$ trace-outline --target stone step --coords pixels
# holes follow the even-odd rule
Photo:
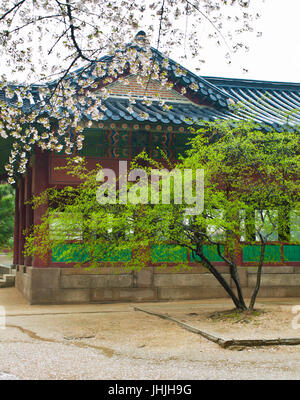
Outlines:
[[[15,283],[15,274],[2,274],[4,275],[0,275],[0,288],[9,287],[14,287]]]
[[[0,272],[1,276],[3,274],[10,274],[12,270],[13,269],[9,266],[5,266],[7,265],[0,264]]]
[[[3,279],[7,281],[15,281],[15,275],[11,274],[3,274]]]

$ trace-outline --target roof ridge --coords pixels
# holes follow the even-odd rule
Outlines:
[[[247,87],[254,86],[252,87],[273,88],[285,88],[289,89],[294,88],[297,90],[300,90],[300,82],[290,82],[274,81],[258,80],[254,79],[236,78],[217,77],[213,76],[203,76],[204,79],[208,81],[213,81],[216,85],[220,84],[223,86],[232,86]]]
[[[219,92],[221,94],[227,98],[228,98],[232,97],[227,93],[221,89],[211,83],[205,79],[206,78],[198,75],[197,75],[191,71],[187,68],[184,67],[180,64],[169,57],[168,58],[169,62],[173,63],[171,64],[179,65],[181,66],[183,70],[187,71],[188,74],[198,81],[200,81],[208,86],[212,89]],[[159,50],[152,47],[149,48],[156,53],[157,53],[162,57],[164,57],[162,53]]]

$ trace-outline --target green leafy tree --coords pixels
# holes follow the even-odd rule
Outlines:
[[[14,224],[14,191],[12,186],[7,184],[2,184],[0,187],[0,248],[3,247],[11,246],[13,240]]]
[[[30,254],[37,253],[44,256],[54,249],[70,262],[80,259],[79,265],[93,267],[117,252],[132,251],[133,257],[126,268],[139,269],[151,261],[151,247],[155,245],[164,246],[171,244],[174,252],[179,247],[189,249],[195,262],[204,266],[218,281],[230,297],[238,310],[252,310],[259,290],[263,264],[269,260],[266,250],[268,243],[277,240],[296,240],[291,234],[289,215],[299,211],[299,135],[288,131],[279,133],[274,130],[263,132],[260,126],[251,122],[218,122],[204,123],[191,141],[191,147],[178,163],[174,164],[165,159],[160,163],[153,161],[145,153],[139,154],[131,168],[139,168],[139,183],[130,183],[127,194],[129,201],[125,204],[114,194],[115,182],[100,187],[108,200],[99,202],[99,185],[97,178],[101,169],[89,172],[83,160],[78,158],[72,160],[66,168],[81,179],[81,184],[76,187],[67,187],[59,191],[52,188],[33,200],[35,208],[44,202],[48,202],[49,208],[42,221],[27,238],[26,251]],[[205,191],[202,195],[197,188],[195,180],[183,179],[180,183],[170,180],[170,204],[154,201],[155,196],[162,194],[163,182],[156,186],[157,192],[142,176],[141,167],[148,175],[153,169],[161,171],[167,166],[169,170],[175,167],[183,177],[186,170],[204,170]],[[246,304],[239,276],[239,259],[242,249],[247,244],[257,245],[260,254],[257,266],[257,279],[249,305]],[[204,209],[192,212],[186,210],[192,208],[188,201],[178,201],[178,191],[189,188],[194,188],[194,197],[204,195]],[[212,254],[206,251],[208,244],[227,266],[235,288],[231,286],[214,264]],[[189,268],[181,263],[178,267]]]

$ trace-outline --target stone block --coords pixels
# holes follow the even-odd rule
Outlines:
[[[164,274],[156,274],[154,277],[154,287],[188,287],[192,286],[205,287],[219,287],[220,285],[216,278],[212,274],[208,273],[209,274],[172,274],[168,275]],[[230,284],[230,274],[222,274],[223,278]]]
[[[209,273],[208,269],[203,266],[192,264],[187,266],[189,267],[187,268],[183,268],[177,269],[176,266],[158,267],[159,266],[154,267],[154,273],[157,274],[205,274]],[[221,273],[229,273],[229,267],[225,265],[214,266]]]
[[[114,274],[131,273],[131,271],[127,270],[125,266],[119,266],[121,265],[115,266],[105,266],[105,265],[100,268],[84,269],[86,268],[62,268],[61,271],[61,275],[95,275]]]
[[[190,287],[172,288],[166,287],[158,288],[158,300],[186,300],[216,298],[225,298],[229,297],[224,289],[220,286],[218,287]]]
[[[157,298],[157,290],[154,288],[131,288],[129,289],[118,289],[119,295],[119,300],[122,301],[127,301],[125,300],[134,301],[145,301],[156,300]]]
[[[24,296],[28,301],[30,301],[31,295],[31,276],[28,274],[24,274],[20,269],[16,274],[15,286]]]
[[[153,286],[153,269],[152,267],[148,267],[146,268],[145,268],[140,271],[135,271],[134,274],[134,286],[137,287],[149,287]]]
[[[155,274],[194,274],[207,273],[207,269],[201,266],[190,266],[190,268],[183,268],[177,269],[176,266],[159,267],[157,266],[153,268],[154,275]]]
[[[61,289],[80,289],[89,288],[91,284],[91,276],[89,275],[79,275],[75,274],[77,275],[65,275],[61,276],[60,285]]]
[[[113,301],[114,299],[114,290],[112,289],[96,288],[92,288],[94,289],[90,289],[90,301],[93,302],[98,302]]]
[[[272,298],[299,298],[300,294],[300,288],[296,286],[292,287],[290,286],[278,286],[274,287],[270,286],[263,286],[265,287],[260,287],[260,289],[258,293],[257,299]],[[249,299],[252,295],[253,291],[253,288],[247,288],[243,289],[244,296]]]
[[[27,267],[28,272],[30,272],[31,276],[31,280],[32,290],[34,291],[38,289],[59,289],[60,285],[60,268],[39,268]]]
[[[91,279],[91,287],[94,288],[100,287],[107,288],[129,288],[133,286],[133,277],[134,276],[126,274],[122,275],[115,274],[117,275],[102,275],[92,276]]]
[[[72,304],[85,303],[89,303],[90,301],[90,289],[60,289],[58,293],[58,302],[62,304]]]
[[[44,304],[59,304],[61,303],[59,295],[60,290],[58,289],[44,288],[38,289],[40,288],[36,288],[33,290],[31,290],[31,293],[29,301],[31,305]]]
[[[290,274],[294,273],[294,267],[290,266],[264,266],[262,269],[262,273],[265,274]],[[249,274],[256,274],[258,269],[257,267],[246,267],[247,270]]]
[[[291,287],[298,286],[299,288],[299,295],[300,293],[300,275],[298,274],[273,274],[275,273],[266,274],[266,273],[261,276],[261,287],[265,287],[268,286],[272,287],[281,286],[286,286]],[[256,275],[252,274],[249,274],[248,279],[248,283],[249,287],[254,287],[256,283]]]
[[[132,275],[115,275],[65,275],[61,277],[61,288],[94,288],[101,287],[105,288],[110,287],[132,287]]]

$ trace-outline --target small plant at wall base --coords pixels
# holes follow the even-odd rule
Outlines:
[[[182,173],[186,170],[204,170],[205,181],[204,190],[204,208],[202,212],[189,215],[186,210],[190,205],[173,201],[168,204],[153,204],[153,194],[148,186],[130,184],[128,195],[132,189],[141,200],[135,204],[131,202],[110,204],[108,199],[106,205],[95,200],[100,185],[97,181],[98,170],[88,172],[84,160],[76,158],[68,164],[69,173],[80,177],[81,183],[76,187],[66,187],[60,191],[52,188],[33,200],[35,207],[47,202],[49,206],[40,225],[35,226],[31,234],[27,236],[26,253],[47,257],[51,251],[55,259],[91,268],[98,266],[104,261],[123,261],[124,268],[139,269],[153,261],[153,249],[159,248],[168,253],[178,253],[178,249],[188,249],[194,262],[203,265],[218,281],[232,300],[238,311],[253,310],[260,286],[263,265],[270,261],[270,243],[281,241],[296,242],[299,238],[299,186],[299,134],[290,132],[262,131],[261,127],[251,122],[218,122],[203,123],[191,141],[189,149],[176,165]],[[249,304],[245,300],[239,276],[239,264],[243,250],[251,245],[257,257],[257,278]],[[152,160],[143,152],[130,167],[143,168],[147,172],[154,168],[162,170],[168,160],[159,163]],[[234,288],[215,266],[216,258],[227,265]],[[174,201],[178,190],[175,181],[170,186],[170,196]],[[173,163],[168,169],[176,167]],[[181,189],[185,187],[181,180]]]

